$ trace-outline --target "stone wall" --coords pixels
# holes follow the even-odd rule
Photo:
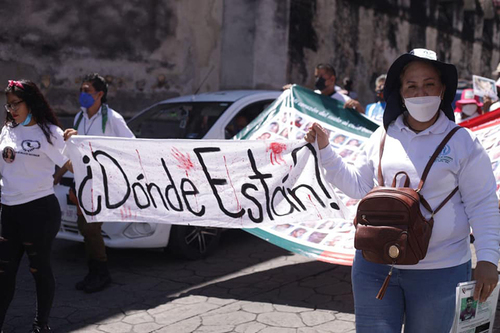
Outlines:
[[[289,55],[290,64],[287,72],[290,81],[312,86],[314,81],[313,72],[315,64],[324,62],[331,63],[337,69],[338,81],[347,76],[352,78],[362,102],[369,103],[374,99],[374,81],[377,76],[386,72],[391,63],[401,54],[419,46],[435,50],[441,60],[454,63],[457,67],[461,78],[470,79],[473,74],[491,77],[491,72],[500,61],[500,26],[499,13],[494,10],[490,0],[375,0],[291,0],[291,28]]]
[[[425,47],[436,50],[440,58],[456,64],[461,77],[468,78],[473,74],[489,76],[500,60],[500,20],[489,0],[149,0],[90,0],[86,1],[66,0],[40,1],[34,0],[20,0],[16,2],[5,2],[0,8],[0,83],[13,78],[28,78],[37,82],[60,115],[73,115],[78,109],[77,99],[81,76],[89,72],[100,72],[110,83],[109,99],[112,106],[128,117],[157,101],[173,96],[224,89],[280,89],[283,84],[290,82],[312,87],[314,66],[321,62],[330,62],[337,68],[339,81],[346,76],[351,77],[363,103],[373,100],[373,83],[376,76],[385,72],[397,56],[415,47]]]
[[[51,103],[59,114],[74,114],[78,109],[78,92],[81,77],[88,72],[100,72],[109,82],[109,99],[111,106],[128,116],[156,101],[182,94],[192,93],[199,88],[205,91],[219,89],[220,53],[221,45],[220,41],[223,6],[223,0],[184,0],[172,1],[150,0],[146,1],[96,0],[85,1],[65,0],[41,1],[33,1],[6,2],[1,6],[0,83],[10,78],[29,78],[39,83]]]

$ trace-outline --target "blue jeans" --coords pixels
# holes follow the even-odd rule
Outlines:
[[[352,282],[355,305],[356,333],[368,332],[373,333],[400,333],[404,321],[405,333],[425,332],[430,333],[449,333],[454,317],[456,288],[458,283],[471,280],[471,261],[451,268],[421,270],[409,269],[393,269],[393,273],[383,300],[375,299],[390,269],[390,266],[368,262],[363,257],[360,251],[356,251],[352,272]]]

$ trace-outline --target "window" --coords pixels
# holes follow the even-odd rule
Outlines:
[[[244,108],[238,112],[228,124],[225,129],[225,138],[229,139],[236,135],[252,121],[275,100],[264,100],[249,105]]]
[[[127,124],[135,135],[140,138],[172,138],[201,139],[213,125],[224,111],[229,107],[231,103],[223,102],[188,102],[190,103],[168,104],[160,105],[145,111],[136,118]]]

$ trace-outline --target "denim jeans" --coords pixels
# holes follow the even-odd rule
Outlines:
[[[390,269],[390,265],[377,264],[366,261],[362,256],[361,252],[357,250],[352,269],[352,281],[355,305],[356,332],[361,333],[367,332],[374,333],[400,333],[404,322],[405,328],[405,333],[416,333],[420,332],[433,333],[449,333],[454,317],[456,288],[458,283],[471,280],[471,262],[450,268],[421,270],[411,269],[394,269],[388,288],[382,301],[375,298]]]

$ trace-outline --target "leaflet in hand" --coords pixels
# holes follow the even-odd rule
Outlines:
[[[471,281],[458,284],[456,291],[456,306],[454,323],[451,333],[489,333],[493,332],[493,327],[499,292],[499,286],[498,284],[486,301],[482,303],[473,299],[474,290],[476,285],[476,281]]]

